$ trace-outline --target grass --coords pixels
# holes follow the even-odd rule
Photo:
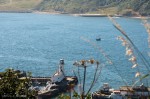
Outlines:
[[[102,8],[97,11],[89,12],[87,13],[94,14],[101,14],[108,15],[106,14],[110,15],[113,15],[118,13],[118,11],[117,7],[112,7],[108,8]]]
[[[31,10],[40,3],[41,3],[42,0],[1,0],[0,3],[0,10],[3,11],[9,11],[16,10],[14,11],[27,10]]]

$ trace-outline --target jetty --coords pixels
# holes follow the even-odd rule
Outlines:
[[[74,16],[75,16],[88,17],[107,17],[107,15],[103,14],[74,14]]]
[[[66,77],[60,82],[55,83],[49,82],[48,83],[43,89],[42,89],[38,91],[38,99],[49,99],[57,96],[62,93],[67,91],[68,90],[69,90],[75,86],[78,82],[77,77]]]
[[[38,85],[42,86],[46,85],[46,84],[49,80],[51,83],[51,77],[32,77],[31,80],[32,81],[32,85],[34,85],[34,86],[38,84]],[[76,82],[78,82],[78,80],[76,76],[66,76],[64,79],[68,80],[71,84],[73,78],[73,80],[76,80],[72,82],[78,83]]]
[[[32,77],[31,80],[33,86],[39,85],[42,86],[47,85],[45,84],[49,81],[51,81],[51,77]]]
[[[69,90],[75,86],[78,82],[78,80],[76,76],[66,76],[65,72],[64,71],[64,61],[65,60],[61,59],[59,65],[59,67],[56,73],[52,74],[54,75],[50,77],[32,77],[31,79],[33,87],[32,89],[37,91],[38,93],[38,99],[49,99],[55,97],[56,97],[63,92],[67,92],[65,91]]]

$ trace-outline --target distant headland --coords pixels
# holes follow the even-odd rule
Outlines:
[[[140,1],[134,0],[131,1],[127,0],[91,0],[93,1],[86,0],[82,1],[70,0],[62,0],[58,1],[52,0],[14,0],[0,0],[0,12],[11,13],[31,13],[56,14],[74,14],[85,17],[87,16],[90,17],[102,17],[108,15],[115,16],[113,15],[118,15],[130,17],[139,17],[135,15],[131,12],[138,12],[140,15],[145,16],[149,16],[150,14],[150,7],[149,9],[150,4],[148,0],[138,0]],[[101,15],[98,15],[99,14]]]

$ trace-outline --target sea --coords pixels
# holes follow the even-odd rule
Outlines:
[[[83,81],[83,72],[84,68],[73,65],[76,61],[95,59],[94,64],[86,63],[87,69],[86,74],[86,78],[85,87],[87,91],[94,78],[94,74],[96,69],[96,61],[100,62],[97,77],[97,79],[94,86],[91,91],[97,91],[104,83],[108,83],[111,87],[116,89],[122,86],[131,85],[140,78],[135,77],[136,72],[140,71],[142,75],[143,75],[149,72],[138,56],[136,50],[132,50],[137,58],[138,68],[132,68],[132,64],[129,60],[129,57],[125,55],[126,53],[126,48],[123,46],[121,41],[117,40],[117,36],[121,36],[125,38],[113,25],[111,21],[106,17],[83,17],[64,14],[49,14],[27,13],[0,13],[0,72],[2,72],[9,68],[17,69],[29,72],[32,72],[32,76],[50,77],[57,71],[59,64],[59,59],[64,59],[65,63],[64,67],[65,69],[65,75],[71,76],[72,75],[80,76],[81,80],[81,86]],[[114,20],[119,23],[122,28],[138,49],[150,64],[150,49],[148,46],[148,35],[141,19],[136,18],[122,17],[115,17]],[[144,84],[148,85],[150,83],[149,79],[144,80]],[[97,36],[101,38],[101,41],[96,41]],[[112,65],[110,62],[111,59]]]

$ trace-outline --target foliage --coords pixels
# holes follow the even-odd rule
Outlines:
[[[99,11],[100,9],[103,10],[107,9],[113,7],[117,7],[117,9],[119,9],[115,11],[118,11],[119,10],[121,12],[123,11],[125,14],[124,10],[129,9],[133,9],[134,11],[138,11],[143,15],[149,15],[150,13],[150,1],[148,0],[137,0],[139,1],[135,0],[43,0],[43,2],[35,8],[38,10],[44,10],[48,11],[52,10],[57,11],[71,13],[84,13],[88,12]]]
[[[119,36],[118,39],[122,41],[122,45],[126,47],[126,54],[129,58],[129,62],[130,60],[133,65],[132,68],[137,68],[137,73],[136,71],[135,77],[140,77],[138,78],[140,79],[133,83],[135,84],[131,85],[134,86],[139,82],[142,83],[142,80],[148,78],[150,75],[150,65],[149,61],[145,57],[136,46],[126,33],[122,28],[113,18],[109,17],[110,20],[112,21],[113,25],[124,37]],[[137,61],[137,57],[138,57],[146,68],[147,72],[146,74],[142,75],[142,73],[141,73],[142,71],[140,71]],[[144,22],[143,23],[145,27],[147,29],[148,35],[150,31],[149,30],[149,23],[147,23],[147,21],[142,19]],[[142,16],[137,13],[137,15],[141,17],[142,18]],[[149,44],[149,40],[148,38],[148,42]],[[136,52],[136,56],[135,54]]]
[[[83,99],[81,96],[81,95],[74,91],[73,94],[73,96],[69,96],[69,95],[62,94],[58,96],[58,99]],[[91,99],[91,94],[88,94],[88,95],[83,98],[85,99]]]
[[[71,99],[71,97],[67,95],[63,94],[62,94],[58,96],[58,99]]]
[[[41,3],[42,0],[0,0],[0,11],[27,11],[31,10],[35,7],[40,3]]]
[[[54,11],[58,11],[64,13],[86,13],[88,12],[103,13],[99,10],[103,10],[108,14],[118,14],[117,12],[118,10],[120,15],[121,14],[129,15],[125,13],[129,13],[130,10],[129,9],[140,12],[140,14],[145,15],[150,15],[150,0],[4,0],[0,0],[0,10],[8,10],[12,11],[21,10],[31,10],[46,11],[50,11],[50,12]],[[115,11],[111,12],[112,11],[106,10],[116,7]],[[9,2],[11,1],[11,3]]]
[[[148,0],[137,0],[139,1],[135,0],[124,0],[124,2],[123,2],[119,5],[119,9],[123,11],[124,10],[125,10],[129,9],[127,10],[132,9],[134,11],[138,12],[142,15],[150,15],[150,1]]]
[[[7,69],[5,72],[1,73],[0,86],[0,94],[2,97],[17,98],[15,97],[29,98],[33,98],[36,94],[36,92],[31,90],[29,90],[30,86],[31,86],[30,73],[28,73],[28,77],[25,72],[21,72],[18,70],[11,69]]]

